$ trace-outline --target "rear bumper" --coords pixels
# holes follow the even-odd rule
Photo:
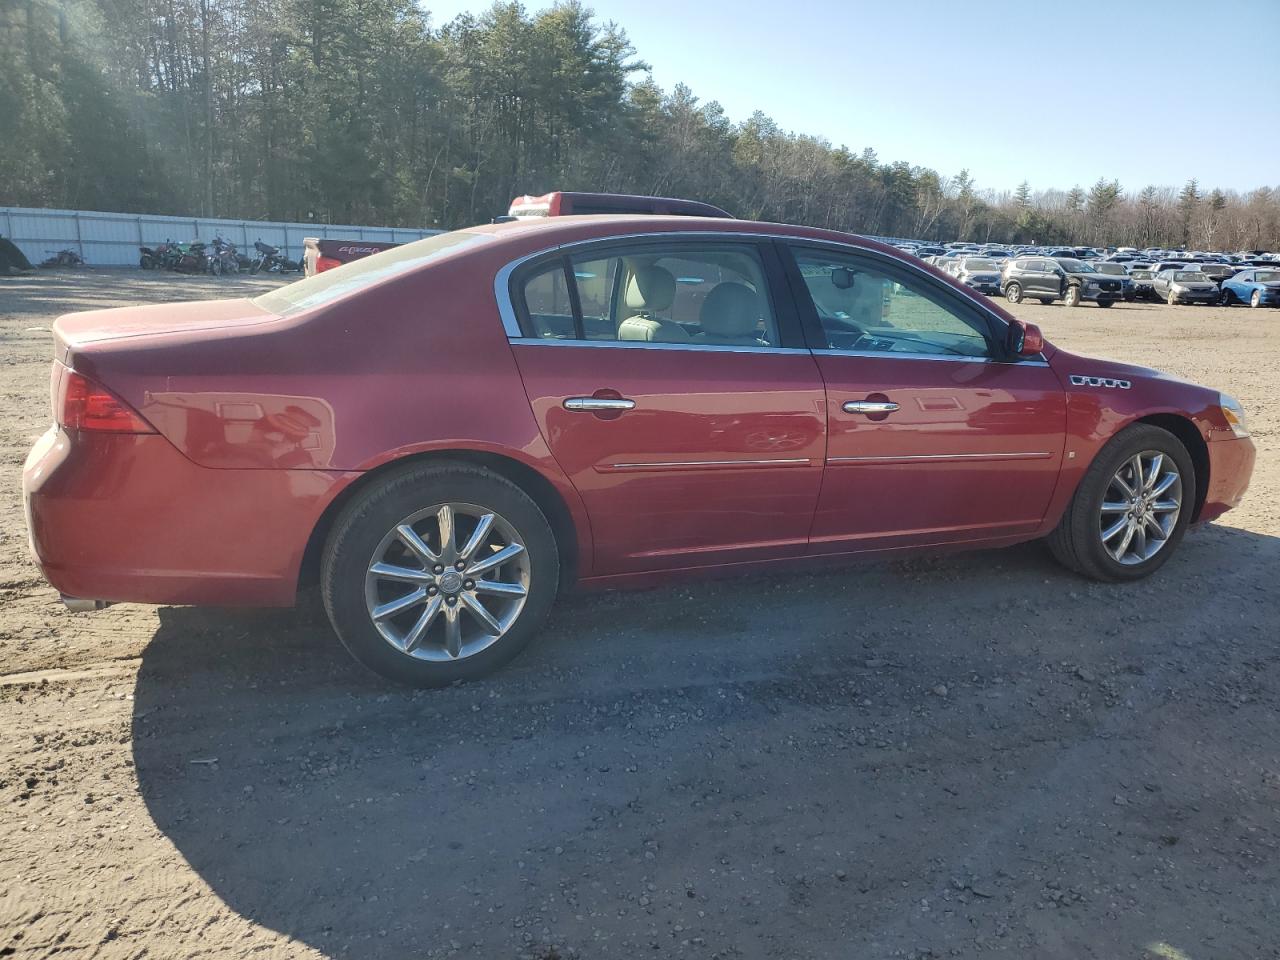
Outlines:
[[[1209,483],[1204,504],[1197,518],[1197,522],[1208,522],[1216,519],[1240,503],[1248,487],[1256,458],[1256,448],[1249,438],[1213,440],[1207,444],[1209,459]]]
[[[55,426],[36,442],[23,469],[23,493],[32,555],[50,583],[63,594],[82,599],[141,603],[287,606],[294,602],[298,575],[308,538],[327,504],[356,474],[301,470],[213,469],[196,466],[160,435],[70,434]]]

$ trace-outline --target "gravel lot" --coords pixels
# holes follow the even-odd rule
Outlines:
[[[569,599],[559,605],[540,644],[491,681],[426,694],[390,688],[355,667],[314,614],[120,606],[89,617],[66,614],[27,559],[18,483],[24,453],[48,421],[49,324],[63,311],[262,289],[276,282],[83,271],[0,281],[0,888],[0,956],[172,957],[783,958],[1255,958],[1280,956],[1280,600],[1280,311],[1153,306],[1017,308],[1063,347],[1152,365],[1237,393],[1251,414],[1261,455],[1244,507],[1190,538],[1157,578],[1126,588],[1087,583],[1058,569],[1041,546]]]

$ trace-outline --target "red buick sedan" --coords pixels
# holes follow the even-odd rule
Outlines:
[[[1169,559],[1189,524],[1213,520],[1242,499],[1256,455],[1239,404],[1228,396],[1138,367],[1072,355],[1042,340],[1039,331],[908,255],[858,236],[718,218],[563,217],[486,226],[433,236],[249,299],[134,307],[68,315],[57,322],[52,394],[56,424],[34,446],[23,474],[32,550],[46,576],[76,610],[112,603],[291,605],[301,584],[317,580],[336,631],[356,659],[389,678],[426,687],[477,676],[509,660],[530,640],[558,592],[573,584],[624,585],[671,573],[790,564],[801,558],[1006,545],[1041,537],[1071,570],[1106,581],[1145,577]]]

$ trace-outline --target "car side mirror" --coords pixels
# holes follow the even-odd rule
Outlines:
[[[1015,320],[1008,328],[1007,346],[1010,353],[1019,356],[1036,356],[1044,350],[1044,339],[1040,329],[1037,325]]]

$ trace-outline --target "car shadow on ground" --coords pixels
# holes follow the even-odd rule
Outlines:
[[[133,735],[136,770],[151,817],[195,871],[235,912],[328,954],[342,957],[636,955],[825,957],[933,950],[939,955],[1031,950],[1036,957],[1139,956],[1147,943],[1212,943],[1228,952],[1274,941],[1266,906],[1279,878],[1275,856],[1242,873],[1219,835],[1224,815],[1274,821],[1267,799],[1239,786],[1280,734],[1274,710],[1249,708],[1277,690],[1273,638],[1280,539],[1217,526],[1192,536],[1156,579],[1120,588],[1064,575],[1039,546],[568,599],[559,604],[540,641],[506,670],[486,681],[425,693],[391,687],[352,664],[316,612],[236,612],[165,608],[138,675]],[[1231,894],[1228,905],[1196,891],[1209,880]]]

